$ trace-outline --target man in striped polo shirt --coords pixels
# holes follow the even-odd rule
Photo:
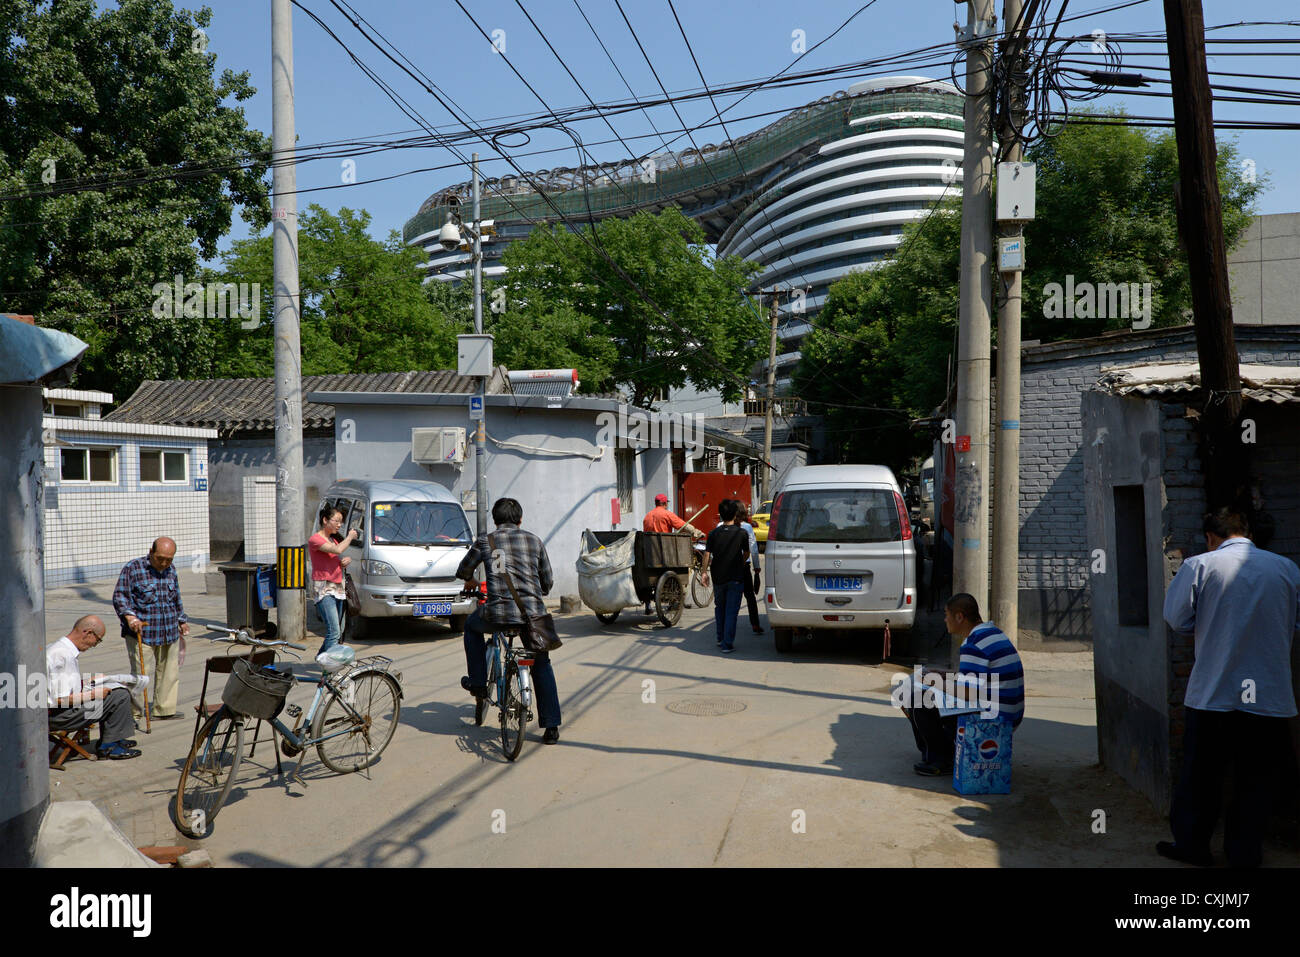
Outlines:
[[[959,654],[959,674],[974,675],[981,682],[987,682],[987,690],[980,695],[996,693],[996,716],[1012,723],[1013,729],[1019,726],[1024,714],[1024,676],[1021,658],[1009,639],[994,623],[982,621],[976,599],[968,593],[959,593],[949,598],[945,606],[945,624],[950,634],[963,639]],[[918,707],[905,710],[913,729],[915,741],[922,754],[922,761],[914,765],[914,771],[925,776],[937,776],[951,772],[955,753],[957,716],[942,717],[936,707]]]

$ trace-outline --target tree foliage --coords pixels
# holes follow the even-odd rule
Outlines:
[[[255,227],[270,221],[263,157],[270,142],[247,125],[240,103],[255,94],[246,73],[223,72],[215,78],[216,56],[205,48],[210,11],[175,11],[168,0],[123,0],[114,8],[98,10],[92,0],[0,4],[0,171],[4,224],[0,229],[0,309],[36,315],[41,324],[67,330],[89,343],[77,384],[128,395],[142,379],[204,374],[211,351],[203,325],[183,316],[162,320],[151,312],[153,286],[179,275],[193,281],[200,257],[213,257],[236,208]],[[250,158],[246,165],[231,164],[231,156]]]
[[[439,283],[422,284],[421,251],[403,244],[395,231],[382,244],[369,236],[370,213],[343,208],[336,214],[312,204],[299,219],[300,336],[303,374],[382,372],[456,368],[456,334],[470,330],[470,292],[451,289]],[[212,375],[222,377],[256,377],[274,374],[274,328],[271,233],[235,242],[223,259],[223,268],[208,276],[208,280],[260,286],[260,324],[232,319],[208,319],[207,326],[216,345],[212,359]]]
[[[930,437],[907,426],[908,419],[928,416],[944,399],[951,362],[955,374],[959,288],[961,199],[951,196],[920,221],[905,227],[898,254],[877,269],[853,273],[831,286],[826,303],[802,345],[803,359],[795,374],[795,394],[826,404],[829,436],[843,460],[882,462],[900,468],[927,453]],[[1191,297],[1186,259],[1180,245],[1174,201],[1178,157],[1174,135],[1118,125],[1070,124],[1059,136],[1033,143],[1025,158],[1038,164],[1036,218],[1025,230],[1027,268],[1023,276],[1022,338],[1054,341],[1087,337],[1130,326],[1135,317],[1045,315],[1045,290],[1072,277],[1075,284],[1152,283],[1151,327],[1190,322]],[[1252,218],[1252,205],[1266,179],[1240,176],[1237,152],[1232,143],[1219,143],[1219,170],[1228,248],[1237,244]],[[994,290],[1001,290],[1001,281],[993,275]]]
[[[738,257],[710,258],[702,228],[672,206],[655,215],[644,211],[626,219],[608,219],[585,231],[588,243],[564,226],[538,226],[527,239],[509,246],[502,259],[509,271],[497,288],[489,289],[485,327],[496,336],[497,361],[517,368],[576,367],[585,387],[600,392],[623,387],[636,405],[649,406],[658,392],[691,383],[701,390],[720,390],[729,401],[738,398],[750,369],[763,352],[765,324],[743,294],[759,267]],[[644,298],[620,274],[620,270],[644,293]]]

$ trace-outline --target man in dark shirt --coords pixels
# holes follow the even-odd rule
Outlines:
[[[523,625],[525,621],[506,581],[508,573],[528,617],[542,616],[546,611],[542,598],[553,587],[553,575],[544,544],[535,534],[521,530],[522,506],[513,498],[501,498],[493,505],[492,516],[496,526],[490,547],[486,536],[477,540],[457,569],[456,576],[470,583],[469,588],[478,588],[473,576],[479,563],[484,564],[488,595],[486,604],[474,612],[466,622],[463,639],[469,675],[462,678],[461,685],[478,699],[487,697],[486,632],[502,625]],[[537,694],[539,723],[545,730],[543,744],[558,743],[561,717],[557,686],[548,652],[536,652],[532,673]]]
[[[714,585],[715,613],[717,644],[726,654],[733,653],[737,618],[744,589],[744,577],[750,574],[747,562],[749,551],[748,533],[735,522],[738,507],[733,500],[724,500],[719,505],[719,515],[723,522],[708,535],[701,573],[701,583],[708,587],[711,568]]]

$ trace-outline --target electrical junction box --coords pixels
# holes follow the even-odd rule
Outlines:
[[[463,376],[491,376],[493,369],[493,339],[491,335],[468,334],[457,336],[458,344],[458,373]]]
[[[462,428],[415,428],[411,430],[412,450],[412,462],[429,465],[442,464],[460,465],[464,463],[466,430]]]
[[[998,163],[997,175],[996,218],[999,222],[1021,222],[1035,219],[1036,171],[1035,164],[1023,162]]]
[[[1022,271],[1024,267],[1024,242],[1023,237],[1018,236],[1014,237],[999,237],[998,242],[998,267],[1000,272],[1009,272]]]

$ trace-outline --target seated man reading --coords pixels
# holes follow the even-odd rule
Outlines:
[[[88,615],[79,619],[70,633],[47,646],[46,655],[46,670],[48,686],[49,728],[56,731],[74,731],[96,723],[100,724],[100,740],[97,750],[98,757],[119,760],[137,757],[142,753],[135,749],[136,741],[127,737],[133,729],[130,692],[120,687],[109,689],[103,686],[84,686],[77,662],[79,654],[99,644],[105,634],[105,625],[98,616]]]
[[[1020,656],[1007,636],[994,623],[982,621],[976,599],[968,593],[959,593],[947,600],[945,607],[945,624],[950,635],[964,639],[959,654],[959,675],[973,675],[976,681],[986,684],[979,697],[995,695],[996,715],[1018,727],[1024,716],[1024,674]],[[955,756],[957,715],[942,716],[937,707],[922,706],[902,709],[909,719],[922,760],[913,766],[917,774],[935,776],[951,772]]]

